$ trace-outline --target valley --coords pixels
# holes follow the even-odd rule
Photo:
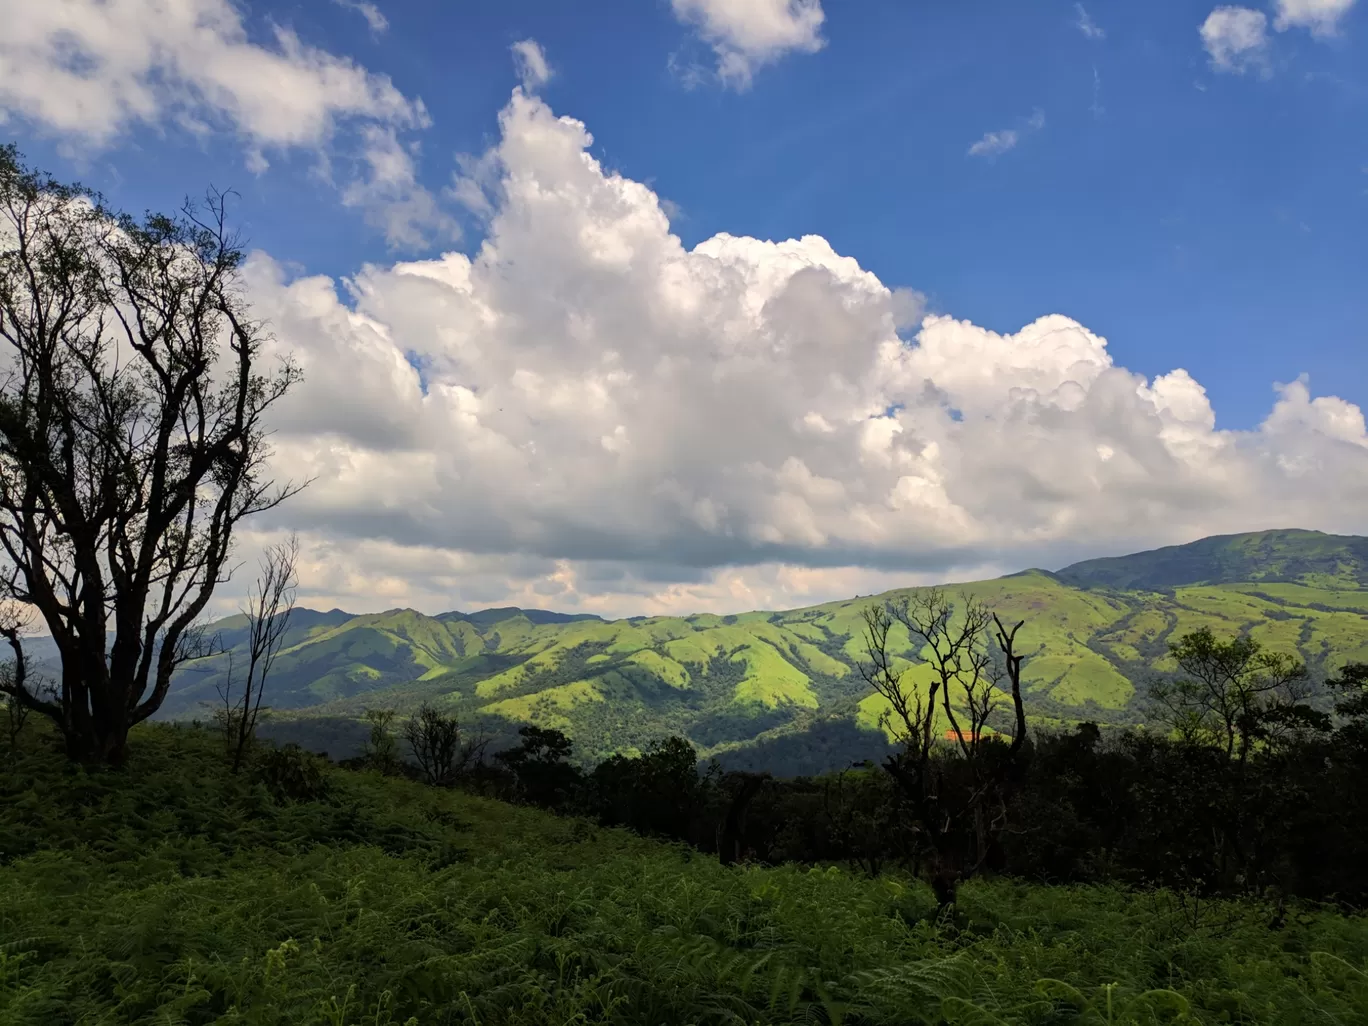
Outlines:
[[[431,616],[405,609],[363,615],[297,609],[268,685],[269,732],[339,751],[359,744],[364,709],[384,706],[405,714],[426,701],[459,714],[500,741],[525,723],[562,730],[575,740],[580,758],[590,762],[616,751],[633,754],[667,734],[686,736],[704,758],[716,756],[736,766],[776,760],[785,768],[815,773],[883,749],[878,719],[884,707],[858,673],[865,608],[901,592],[789,610],[615,620],[512,608]],[[1205,539],[1187,545],[1078,563],[1055,572],[1031,570],[988,581],[946,585],[946,592],[985,601],[1006,620],[1023,620],[1027,709],[1035,726],[1063,725],[1084,720],[1119,726],[1144,722],[1146,683],[1166,670],[1168,641],[1206,625],[1220,636],[1247,633],[1269,649],[1297,656],[1319,677],[1347,662],[1368,660],[1368,538],[1285,530]],[[228,663],[221,655],[184,666],[160,715],[165,719],[208,718]],[[243,619],[236,616],[213,625],[227,650],[242,645]],[[918,657],[903,636],[900,652],[916,668]]]

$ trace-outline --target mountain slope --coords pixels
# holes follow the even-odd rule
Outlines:
[[[370,705],[406,710],[430,700],[510,732],[524,722],[566,730],[588,758],[641,747],[669,732],[688,736],[703,753],[738,756],[747,749],[790,745],[782,739],[847,723],[875,732],[883,706],[857,671],[863,650],[861,613],[870,604],[902,592],[787,611],[610,620],[510,609],[428,617],[408,609],[358,616],[300,613],[270,681],[269,703],[295,721],[335,718],[354,721]],[[1026,620],[1020,636],[1028,656],[1023,673],[1030,712],[1041,721],[1095,718],[1104,722],[1135,722],[1144,714],[1136,694],[1165,662],[1169,640],[1205,625],[1222,636],[1246,632],[1272,649],[1293,653],[1321,673],[1351,659],[1368,660],[1368,539],[1292,531],[1209,539],[1148,553],[1079,563],[1056,573],[1033,571],[948,588],[986,602],[1005,618]],[[186,666],[165,708],[169,716],[195,716],[215,695],[227,662],[223,657]],[[899,641],[918,681],[927,675],[904,635]]]
[[[1124,556],[1096,559],[1074,564],[1056,573],[1062,581],[1080,586],[1161,591],[1189,585],[1257,582],[1298,583],[1329,587],[1368,588],[1368,538],[1327,534],[1302,530],[1278,530],[1207,538],[1192,543]]]

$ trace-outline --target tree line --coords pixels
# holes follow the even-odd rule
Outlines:
[[[890,729],[900,741],[880,763],[867,761],[841,772],[788,778],[700,763],[693,745],[680,736],[660,740],[639,756],[614,755],[588,770],[575,763],[572,740],[558,730],[525,725],[518,744],[487,757],[482,739],[464,732],[455,716],[426,705],[402,729],[417,763],[404,765],[390,712],[372,711],[370,744],[350,765],[397,772],[690,845],[727,863],[844,863],[874,875],[895,868],[924,878],[944,907],[953,904],[959,884],[980,874],[1008,875],[1041,882],[1112,882],[1141,887],[1166,887],[1191,897],[1260,896],[1280,905],[1293,898],[1368,906],[1368,664],[1348,664],[1321,689],[1313,689],[1303,666],[1245,636],[1221,640],[1206,628],[1186,634],[1169,647],[1178,671],[1150,689],[1151,727],[1107,730],[1092,722],[1056,730],[1030,730],[1021,697],[1021,657],[1015,652],[1020,623],[1009,626],[970,598],[955,604],[935,590],[871,608],[866,613],[866,678],[888,701]],[[894,656],[890,638],[896,625],[920,648],[920,662]],[[1008,706],[1007,731],[989,729],[998,702]]]

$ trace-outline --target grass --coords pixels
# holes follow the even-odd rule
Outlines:
[[[956,921],[936,920],[931,894],[898,878],[868,879],[837,868],[727,868],[677,847],[403,780],[327,769],[328,796],[307,802],[277,801],[263,783],[225,773],[213,741],[197,732],[155,726],[136,733],[131,765],[120,773],[69,771],[49,752],[30,752],[2,776],[7,815],[0,838],[0,1024],[153,1023],[429,1024],[952,1023],[1355,1023],[1368,1021],[1368,923],[1322,910],[1296,910],[1281,931],[1268,929],[1266,908],[1228,903],[1197,907],[1168,894],[1137,895],[1110,888],[1052,888],[989,880],[964,887]]]
[[[602,703],[606,700],[595,682],[586,680],[546,689],[535,694],[498,701],[484,707],[485,712],[518,722],[535,724],[544,728],[564,730],[572,725],[568,714],[584,703]]]

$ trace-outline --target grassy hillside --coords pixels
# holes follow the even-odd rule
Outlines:
[[[1163,591],[1185,586],[1254,582],[1307,584],[1332,589],[1368,589],[1368,538],[1298,530],[1280,530],[1206,538],[1193,543],[1124,556],[1097,559],[1071,565],[1056,575],[1071,584],[1124,590]]]
[[[926,887],[896,876],[869,879],[834,868],[724,868],[713,859],[618,831],[402,780],[321,767],[321,792],[287,801],[271,773],[227,774],[217,742],[199,733],[159,725],[136,730],[125,770],[88,772],[65,766],[49,745],[0,764],[0,1022],[8,1026],[154,1023],[330,1026],[506,1026],[856,1023],[865,1024],[1299,1024],[1368,1022],[1368,932],[1362,919],[1293,908],[1281,930],[1268,929],[1269,908],[1217,900],[1193,907],[1165,892],[1138,895],[1103,887],[1038,887],[1003,881],[970,882],[961,890],[955,921],[939,919]]]
[[[606,621],[511,609],[428,617],[407,609],[360,616],[308,613],[296,622],[271,680],[270,701],[280,721],[353,722],[367,706],[387,705],[405,710],[427,699],[512,730],[523,722],[558,728],[575,737],[586,759],[636,749],[665,734],[686,735],[703,754],[733,755],[821,729],[835,720],[875,731],[882,707],[855,670],[863,651],[861,612],[872,602],[897,593],[788,611]],[[1006,618],[1026,620],[1020,636],[1028,654],[1024,675],[1031,713],[1043,721],[1087,718],[1116,723],[1137,721],[1146,680],[1165,668],[1168,641],[1204,625],[1223,635],[1247,632],[1270,648],[1294,654],[1320,674],[1350,660],[1368,660],[1368,539],[1297,530],[1215,538],[1144,554],[1082,562],[1055,573],[1037,570],[953,587],[988,603]],[[213,697],[225,664],[221,658],[187,666],[165,708],[168,716],[193,716]],[[917,662],[903,637],[903,654]]]

